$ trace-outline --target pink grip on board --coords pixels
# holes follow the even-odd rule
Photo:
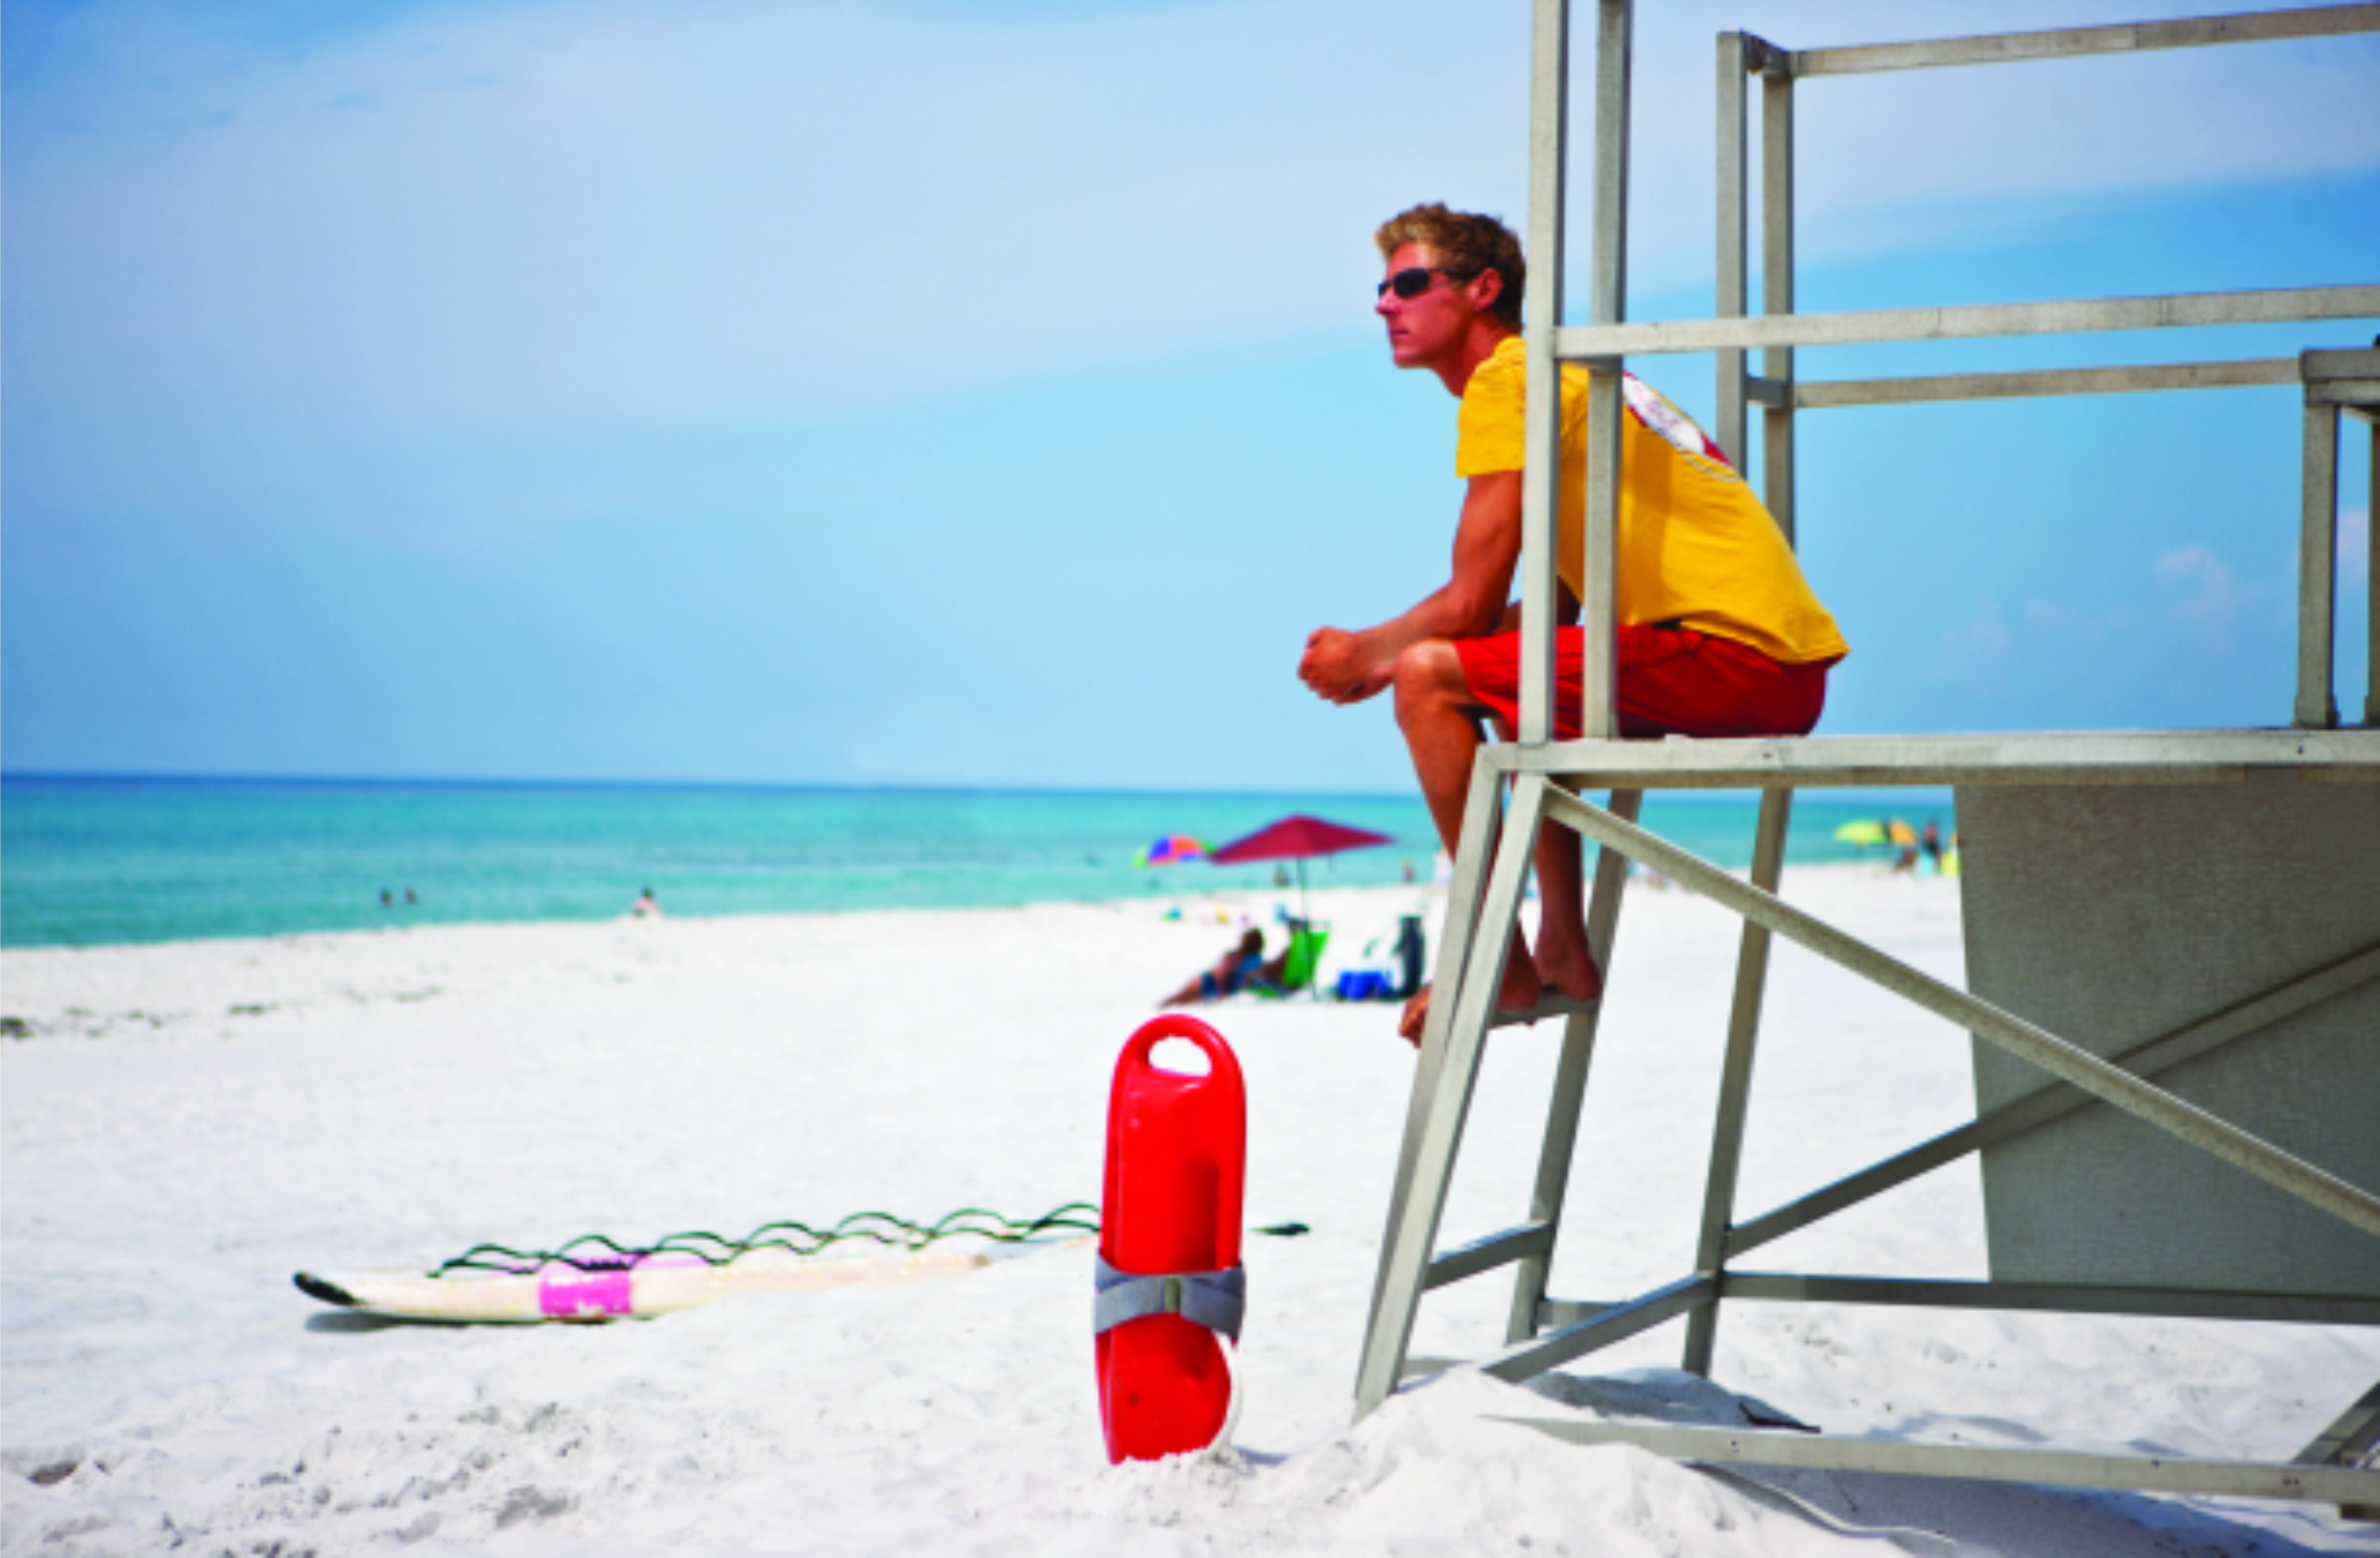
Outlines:
[[[568,1318],[583,1316],[620,1317],[631,1315],[634,1309],[633,1276],[630,1271],[584,1272],[566,1267],[558,1271],[549,1271],[541,1277],[539,1293],[540,1312],[548,1317]]]

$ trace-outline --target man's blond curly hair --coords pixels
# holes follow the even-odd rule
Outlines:
[[[1518,331],[1521,326],[1526,268],[1520,239],[1495,216],[1455,212],[1440,202],[1412,206],[1380,227],[1374,237],[1383,261],[1401,246],[1417,242],[1431,247],[1444,270],[1465,282],[1491,269],[1498,273],[1503,287],[1489,310],[1492,317]]]

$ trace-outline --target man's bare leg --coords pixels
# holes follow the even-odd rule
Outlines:
[[[1542,983],[1574,999],[1587,1000],[1602,994],[1603,981],[1587,937],[1581,842],[1576,831],[1550,821],[1541,828],[1535,854],[1539,886],[1540,921],[1535,960]]]
[[[1457,654],[1449,641],[1432,640],[1414,644],[1398,655],[1395,679],[1396,712],[1425,800],[1450,856],[1458,848],[1474,761],[1479,742],[1477,720],[1486,711],[1473,702]],[[1543,997],[1544,980],[1517,925],[1495,1005],[1509,1013],[1534,1008]],[[1429,991],[1426,986],[1408,1001],[1398,1026],[1400,1034],[1418,1045],[1428,1008]],[[1572,837],[1570,889],[1575,918],[1579,875],[1575,835],[1559,827],[1550,832]],[[1577,931],[1578,950],[1585,951],[1583,922]],[[1550,886],[1541,881],[1541,891],[1550,893]]]

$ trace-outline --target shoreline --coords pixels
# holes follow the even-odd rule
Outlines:
[[[727,916],[1161,900],[1190,892],[1268,890],[1273,865],[1141,865],[1151,840],[1187,834],[1215,848],[1301,811],[1384,835],[1390,844],[1306,862],[1304,878],[1323,887],[1397,887],[1406,869],[1426,879],[1438,850],[1420,798],[1204,796],[794,791],[190,786],[97,787],[21,784],[0,811],[7,878],[0,901],[0,947],[147,944],[428,925],[610,920],[650,887],[668,913]],[[1648,825],[1703,857],[1740,867],[1750,862],[1757,809],[1745,797],[1650,800]],[[1859,859],[1836,833],[1891,809],[1831,796],[1796,807],[1788,854],[1804,862]],[[1920,800],[1904,820],[1919,826],[1932,815]]]
[[[665,913],[658,920],[640,919],[627,912],[596,917],[560,916],[519,918],[439,919],[268,932],[79,943],[49,942],[0,944],[0,963],[36,956],[250,944],[267,944],[530,928],[724,924],[775,920],[838,920],[887,916],[1011,915],[1037,909],[1149,909],[1155,918],[1168,919],[1165,910],[1196,903],[1201,910],[1221,909],[1269,927],[1275,905],[1293,904],[1298,888],[1226,888],[1099,897],[1027,899],[992,903],[868,905],[842,908],[761,909],[708,914]],[[1387,898],[1427,899],[1432,935],[1444,908],[1445,882],[1418,882],[1309,888],[1308,897],[1318,905],[1327,900],[1361,904]],[[1782,884],[1814,874],[1894,877],[1889,864],[1879,860],[1787,863]],[[1654,889],[1639,877],[1630,890],[1692,892],[1671,884]],[[1536,899],[1533,877],[1522,909],[1526,915]],[[1748,879],[1748,867],[1729,867],[1729,876]],[[1933,876],[1904,876],[1905,880],[1936,880]]]

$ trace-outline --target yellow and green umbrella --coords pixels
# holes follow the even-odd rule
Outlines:
[[[1886,845],[1915,848],[1919,842],[1918,833],[1909,823],[1897,819],[1886,820],[1862,820],[1844,823],[1837,828],[1833,836],[1837,840],[1862,847]]]

